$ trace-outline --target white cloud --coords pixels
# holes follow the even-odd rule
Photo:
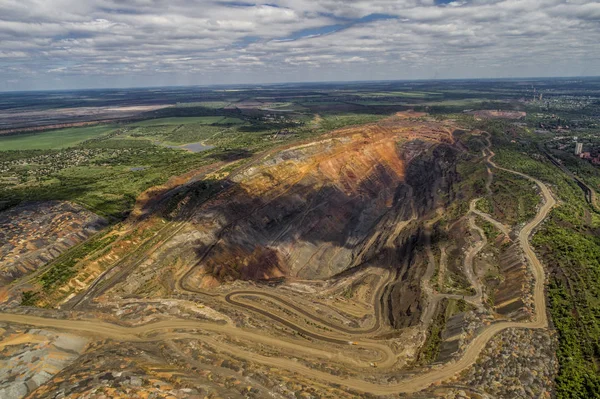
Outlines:
[[[59,88],[49,77],[60,75],[60,84],[70,87],[89,85],[106,86],[127,84],[128,77],[137,84],[153,85],[158,74],[161,82],[179,82],[179,75],[194,83],[209,83],[279,81],[290,79],[367,79],[373,77],[391,79],[445,77],[503,77],[534,73],[543,76],[585,73],[600,71],[600,52],[597,44],[600,40],[600,2],[578,0],[456,0],[437,5],[435,0],[272,0],[267,5],[221,1],[167,0],[52,0],[1,0],[0,5],[0,70],[5,82],[11,81],[14,89],[27,77],[28,85]],[[373,18],[373,14],[386,14],[390,19]]]

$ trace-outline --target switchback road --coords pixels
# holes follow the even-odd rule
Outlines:
[[[277,346],[294,352],[344,361],[365,367],[363,362],[342,353],[338,350],[328,351],[299,343],[295,343],[281,338],[254,333],[233,326],[189,320],[169,320],[136,327],[125,327],[97,320],[65,320],[4,313],[0,314],[0,321],[71,331],[88,335],[101,336],[121,340],[139,341],[192,338],[215,344],[218,349],[255,362],[299,373],[306,377],[377,395],[417,392],[426,388],[432,384],[449,378],[473,365],[488,342],[497,334],[509,328],[539,329],[548,327],[544,288],[545,275],[543,267],[533,250],[529,241],[531,234],[538,225],[543,222],[556,202],[547,186],[542,182],[526,174],[497,166],[491,159],[495,155],[488,144],[488,164],[495,168],[521,176],[533,182],[539,187],[544,200],[535,217],[519,232],[518,239],[536,280],[534,291],[534,315],[531,321],[523,322],[499,322],[485,327],[467,346],[461,357],[436,369],[406,379],[396,384],[381,385],[354,378],[346,378],[333,375],[307,367],[291,359],[282,357],[270,357],[250,352],[201,333],[192,334],[174,332],[174,330],[199,330],[203,332],[214,332],[267,345]],[[357,344],[379,352],[382,358],[377,360],[388,366],[394,363],[394,353],[385,345],[365,339]],[[282,319],[291,328],[298,327]],[[335,343],[344,344],[340,341]]]

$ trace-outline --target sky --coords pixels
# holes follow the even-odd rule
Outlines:
[[[0,0],[0,91],[124,87],[325,81],[582,76],[600,75],[600,1],[575,0],[270,0],[266,3],[246,1],[172,0]]]

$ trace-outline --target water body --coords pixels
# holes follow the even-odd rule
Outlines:
[[[199,142],[197,143],[192,143],[179,147],[195,153],[200,152],[214,148],[214,146],[209,145],[205,145]]]
[[[146,169],[146,167],[133,167],[128,170],[132,171],[141,171]]]

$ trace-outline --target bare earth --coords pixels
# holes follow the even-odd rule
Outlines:
[[[118,341],[149,342],[183,339],[194,339],[209,345],[218,346],[221,351],[249,361],[298,373],[302,377],[337,385],[356,391],[379,395],[419,392],[435,384],[452,378],[473,365],[488,343],[498,334],[508,329],[544,329],[548,327],[544,290],[545,275],[543,266],[532,249],[529,240],[534,229],[543,222],[554,205],[555,201],[548,187],[540,181],[524,174],[497,166],[491,159],[494,155],[488,139],[487,161],[491,166],[523,177],[533,182],[540,188],[544,201],[533,220],[526,224],[518,234],[518,242],[521,247],[535,278],[534,297],[534,313],[530,321],[500,321],[489,324],[482,328],[465,347],[458,359],[405,378],[395,383],[380,383],[366,380],[361,376],[368,376],[370,368],[375,364],[378,369],[392,368],[400,356],[394,352],[385,341],[365,338],[364,334],[380,330],[379,320],[382,310],[375,304],[372,322],[359,327],[343,328],[334,323],[327,324],[323,316],[314,314],[316,307],[304,308],[277,296],[268,297],[259,289],[254,289],[248,285],[243,290],[234,288],[225,293],[206,293],[207,299],[213,298],[217,306],[227,303],[271,319],[303,336],[311,339],[310,343],[296,341],[281,335],[272,335],[255,332],[248,328],[227,321],[220,324],[211,321],[189,320],[171,318],[132,327],[120,325],[95,318],[81,320],[49,318],[31,315],[4,313],[0,314],[0,321],[66,331],[88,337],[110,338]],[[297,360],[295,356],[330,360],[346,364],[360,370],[361,377],[351,378],[336,375],[310,367]],[[216,338],[216,334],[262,346],[275,347],[290,356],[269,356],[250,351],[243,346]],[[266,300],[282,307],[280,311],[265,310],[246,301],[247,296],[262,297],[261,300]],[[383,273],[380,281],[374,284],[369,296],[377,297],[377,292],[387,289]],[[188,293],[192,290],[182,282],[181,274],[175,288]],[[464,262],[467,268],[482,244],[478,243],[471,251],[471,259]],[[477,292],[475,300],[480,300],[481,295],[475,276],[469,276]],[[311,319],[313,324],[298,321],[291,316],[302,315],[301,319]],[[319,286],[314,283],[315,290],[326,292],[327,286]],[[313,323],[324,325],[326,328],[317,329]],[[362,351],[360,356],[352,355],[355,350]],[[410,225],[403,219],[403,229]],[[321,340],[328,345],[315,345]],[[351,283],[353,279],[346,279],[344,283]],[[195,290],[199,295],[203,290]]]

